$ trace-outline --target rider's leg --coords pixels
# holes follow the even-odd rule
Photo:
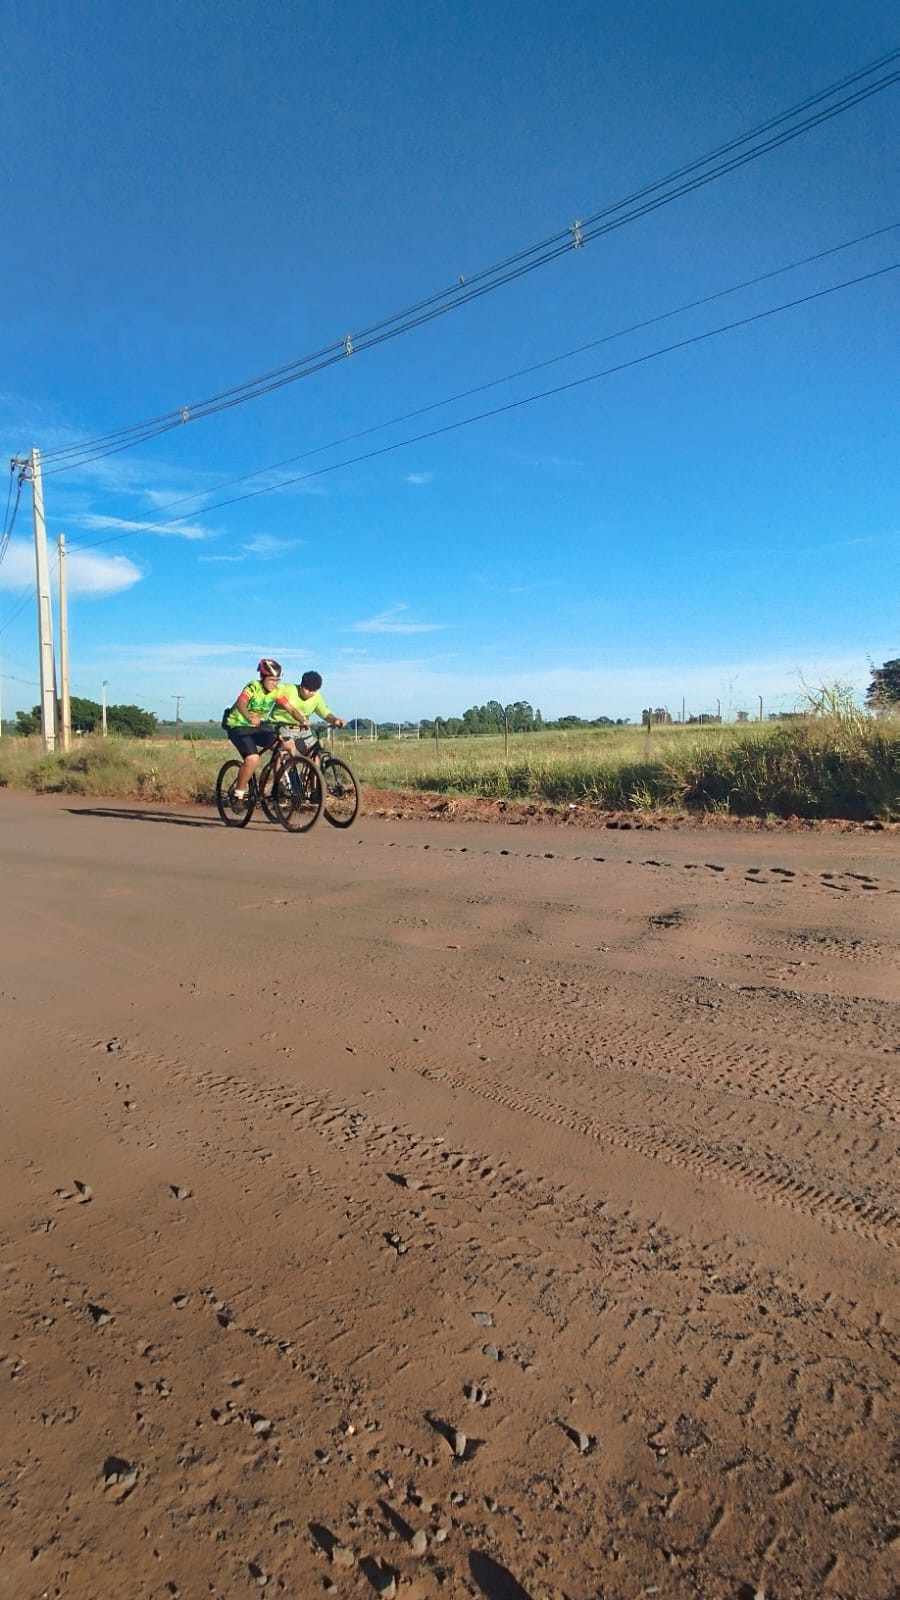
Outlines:
[[[244,797],[251,778],[259,765],[260,755],[258,751],[244,757],[234,788],[235,795],[239,798]]]

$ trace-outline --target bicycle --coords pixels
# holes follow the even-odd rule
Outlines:
[[[326,821],[334,827],[342,829],[350,827],[359,813],[362,802],[361,788],[355,773],[348,763],[334,754],[320,736],[323,725],[318,724],[310,728],[312,742],[307,742],[302,730],[291,729],[291,737],[303,740],[302,748],[307,757],[313,762],[321,775],[323,788],[323,808]]]
[[[313,761],[304,754],[289,754],[290,726],[267,724],[267,728],[277,732],[278,737],[261,769],[250,778],[245,799],[237,799],[233,788],[242,764],[238,759],[227,760],[218,772],[216,783],[216,804],[221,820],[229,827],[245,828],[259,804],[269,821],[278,822],[290,832],[306,832],[316,823],[324,808],[325,786]]]

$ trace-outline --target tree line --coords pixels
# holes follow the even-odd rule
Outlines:
[[[155,715],[135,705],[108,705],[106,715],[107,729],[109,733],[138,738],[149,738],[156,732],[158,723]],[[92,733],[102,730],[103,715],[101,703],[72,695],[70,702],[71,724],[73,733]],[[24,737],[41,732],[41,708],[38,704],[30,712],[19,710],[16,714],[16,732]]]
[[[347,727],[367,738],[375,730],[376,738],[392,738],[400,727],[400,733],[419,734],[425,738],[458,739],[482,733],[539,733],[543,730],[575,728],[613,728],[627,725],[629,717],[555,717],[548,721],[527,701],[513,701],[507,706],[501,706],[500,701],[488,701],[482,706],[471,706],[459,717],[422,717],[416,722],[373,722],[369,717],[352,717]]]

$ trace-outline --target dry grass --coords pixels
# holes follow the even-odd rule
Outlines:
[[[896,719],[877,720],[857,714],[830,714],[799,722],[696,728],[619,728],[511,735],[507,747],[501,735],[447,740],[338,741],[338,748],[357,770],[362,783],[381,788],[590,804],[602,809],[691,809],[735,814],[890,820],[900,819],[900,725]],[[225,739],[198,742],[150,740],[83,738],[69,755],[43,756],[38,739],[4,738],[0,752],[0,783],[33,791],[213,803],[216,770],[233,752]]]

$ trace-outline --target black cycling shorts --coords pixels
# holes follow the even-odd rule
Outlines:
[[[237,727],[226,730],[229,739],[242,758],[246,757],[271,748],[277,740],[277,732],[270,728],[256,727]]]

